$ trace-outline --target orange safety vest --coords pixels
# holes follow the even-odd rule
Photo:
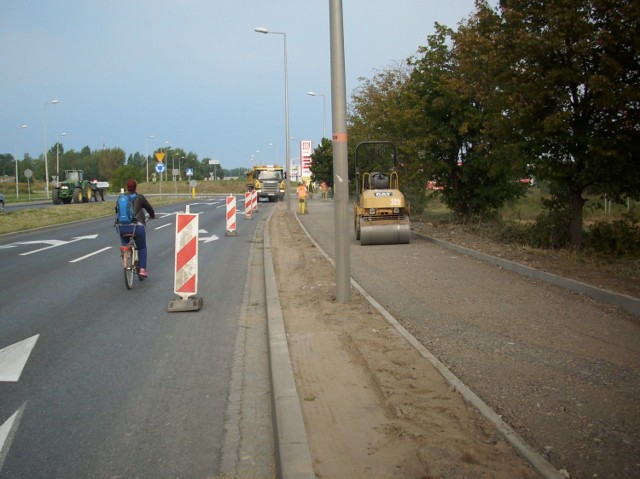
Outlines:
[[[298,198],[302,199],[306,198],[307,194],[307,189],[305,185],[299,185],[297,188],[297,194]]]

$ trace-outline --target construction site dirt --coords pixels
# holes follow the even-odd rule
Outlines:
[[[522,276],[413,236],[410,244],[359,246],[350,231],[350,276],[427,349],[507,423],[531,447],[565,477],[631,478],[640,476],[640,327],[637,316],[570,291]],[[333,201],[310,200],[307,214],[298,219],[280,202],[270,221],[271,246],[293,368],[310,446],[316,477],[480,478],[531,478],[541,476],[484,417],[354,288],[348,303],[335,300],[335,270],[319,249],[334,257],[335,243]],[[305,229],[317,244],[308,239]]]

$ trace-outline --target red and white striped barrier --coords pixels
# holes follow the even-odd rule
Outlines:
[[[203,305],[203,300],[194,296],[197,292],[198,274],[198,246],[199,218],[198,214],[191,214],[187,204],[185,213],[177,213],[176,220],[174,286],[174,291],[180,298],[169,302],[168,312],[175,312],[196,311],[201,309]]]
[[[245,194],[245,200],[244,207],[245,219],[252,219],[253,207],[253,195],[252,191],[246,191]]]
[[[258,208],[258,197],[257,190],[252,190],[252,202],[253,212],[257,212]]]
[[[197,214],[184,213],[178,213],[176,221],[175,256],[175,271],[174,292],[184,300],[197,293],[198,263],[198,242],[199,218]]]
[[[233,236],[237,235],[236,230],[236,197],[230,194],[226,199],[226,236]]]

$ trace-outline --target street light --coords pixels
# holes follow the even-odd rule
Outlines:
[[[55,99],[49,102],[43,104],[43,119],[44,141],[44,155],[45,167],[46,185],[45,187],[47,199],[49,199],[49,182],[48,165],[47,142],[47,137],[46,114],[46,106],[51,105],[58,104],[59,100]]]
[[[314,96],[318,96],[323,98],[323,138],[326,138],[326,126],[325,128],[326,122],[326,96],[323,94],[317,93],[313,91],[309,91],[308,93],[307,91],[307,95]]]
[[[268,146],[273,147],[274,151],[274,164],[277,164],[277,150],[274,144],[272,142],[268,144]]]
[[[287,56],[287,50],[286,33],[282,32],[273,32],[263,27],[258,27],[254,29],[257,33],[282,35],[284,40],[284,86],[285,90],[284,94],[285,98],[285,126],[286,170],[285,193],[287,205],[287,210],[291,212],[290,189],[290,183],[289,179],[290,171],[290,157],[289,134],[289,118],[288,95],[288,79]]]
[[[56,172],[57,182],[60,182],[59,173],[59,138],[62,136],[66,136],[66,132],[64,132],[58,135],[57,134],[58,140],[56,144]]]
[[[148,151],[148,140],[156,137],[153,135],[151,135],[145,138],[145,148],[146,168],[146,182],[149,183],[149,173],[148,164],[149,166],[148,159],[149,158]]]
[[[17,127],[16,126],[15,141],[15,172],[16,194],[16,199],[20,198],[19,197],[18,173],[18,132],[22,129],[27,128],[27,125],[22,125]]]
[[[165,142],[166,146],[165,149],[167,152],[166,162],[165,175],[165,181],[168,181],[168,162],[170,155],[171,146],[169,146],[170,142],[171,141],[167,140]]]

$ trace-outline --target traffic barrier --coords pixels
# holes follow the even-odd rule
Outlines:
[[[245,194],[245,200],[244,207],[245,219],[252,219],[253,207],[253,195],[251,191],[246,191]]]
[[[253,212],[257,212],[258,208],[258,195],[257,190],[252,190],[252,200]]]
[[[175,253],[174,286],[174,293],[182,298],[169,302],[168,312],[189,311],[199,310],[203,303],[202,298],[196,298],[198,277],[198,247],[199,215],[190,213],[187,204],[186,213],[177,213],[176,218]]]
[[[236,236],[236,197],[230,194],[226,199],[226,236]]]

